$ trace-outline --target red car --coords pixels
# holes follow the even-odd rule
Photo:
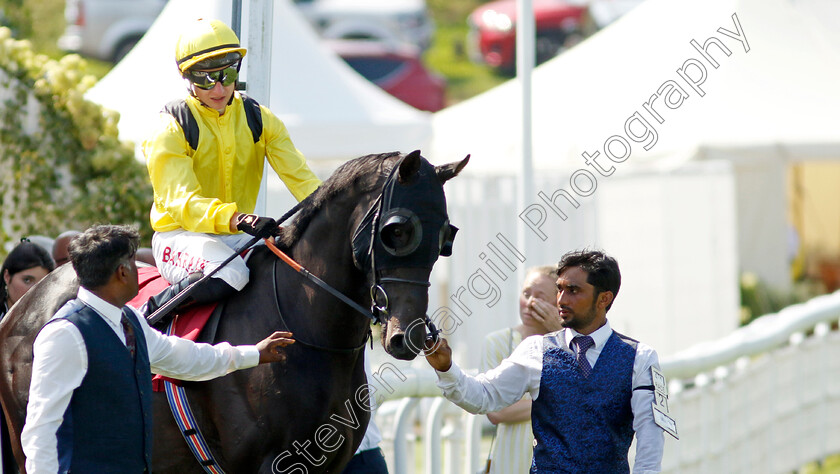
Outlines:
[[[325,40],[329,47],[362,76],[374,83],[393,96],[420,110],[435,112],[445,107],[445,95],[446,83],[442,77],[427,70],[422,62],[420,49],[410,44],[394,44],[376,41],[358,40]]]
[[[514,71],[516,63],[516,18],[517,8],[515,0],[497,0],[480,6],[470,14],[467,21],[470,27],[468,42],[473,59],[505,72]],[[533,0],[536,31],[536,59],[537,65],[553,57],[563,49],[572,45],[588,34],[591,29],[586,2],[576,3],[560,0]]]

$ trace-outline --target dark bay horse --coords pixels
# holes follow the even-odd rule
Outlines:
[[[279,328],[292,331],[297,342],[286,348],[287,361],[239,371],[208,382],[184,384],[197,421],[211,449],[226,472],[261,473],[341,472],[361,441],[370,415],[365,397],[364,347],[370,330],[370,320],[277,259],[265,246],[259,246],[249,260],[250,284],[226,302],[214,338],[204,334],[198,339],[235,344],[252,344]],[[277,239],[277,245],[304,267],[364,307],[377,306],[384,349],[395,358],[412,360],[424,343],[430,271],[439,254],[447,255],[455,229],[447,221],[443,183],[460,173],[468,159],[435,168],[417,152],[370,155],[347,162],[311,196]],[[28,292],[0,324],[0,396],[7,414],[18,461],[23,459],[18,440],[24,420],[31,372],[32,344],[37,331],[64,302],[74,297],[78,287],[72,267],[66,264]],[[168,473],[203,472],[178,431],[163,394],[155,394],[154,472]],[[119,420],[113,420],[114,429],[119,429]]]

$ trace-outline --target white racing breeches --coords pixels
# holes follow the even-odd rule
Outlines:
[[[152,241],[153,253],[158,269],[163,277],[170,283],[176,283],[194,272],[210,273],[229,257],[235,249],[252,239],[251,235],[245,233],[220,235],[190,232],[182,229],[166,232],[155,232]],[[238,291],[244,288],[250,278],[246,260],[238,256],[214,274],[214,278],[220,278]]]

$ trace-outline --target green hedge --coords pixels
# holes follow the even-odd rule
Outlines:
[[[118,114],[84,99],[84,93],[95,84],[96,79],[85,73],[87,63],[77,55],[68,55],[57,61],[35,53],[30,42],[15,40],[8,28],[0,28],[0,67],[5,100],[0,109],[0,221],[0,254],[5,252],[1,245],[26,235],[39,234],[54,236],[67,229],[83,229],[94,223],[122,223],[136,225],[147,242],[151,235],[148,213],[151,205],[152,193],[145,167],[135,159],[133,145],[119,141],[117,128]],[[34,110],[38,126],[30,133],[26,133],[27,110]]]

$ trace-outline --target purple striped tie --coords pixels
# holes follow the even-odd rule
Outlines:
[[[125,335],[126,345],[133,359],[135,354],[136,344],[134,331],[133,327],[130,323],[124,312],[121,320]]]
[[[586,351],[590,348],[594,346],[594,341],[592,337],[588,336],[578,335],[573,338],[572,343],[577,347],[576,360],[579,368],[583,376],[587,378],[591,374],[592,368],[586,357]]]

